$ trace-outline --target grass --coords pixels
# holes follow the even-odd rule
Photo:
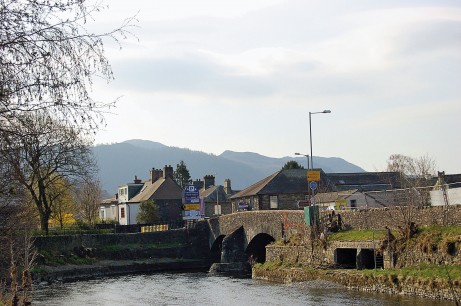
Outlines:
[[[372,270],[364,270],[360,271],[365,275],[372,276],[394,276],[406,278],[411,277],[423,278],[434,279],[444,279],[448,280],[449,278],[453,281],[456,280],[461,281],[461,265],[436,265],[422,264],[422,265],[407,267],[398,269]]]
[[[43,250],[40,253],[43,257],[44,262],[42,262],[46,265],[53,266],[57,266],[69,264],[79,265],[92,264],[96,262],[97,260],[93,258],[84,258],[74,255],[66,256],[53,254],[47,251]]]

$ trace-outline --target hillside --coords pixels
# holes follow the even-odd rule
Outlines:
[[[171,165],[174,169],[181,159],[185,162],[193,179],[203,179],[203,175],[214,174],[218,184],[223,184],[225,178],[230,178],[234,190],[243,189],[280,169],[288,160],[295,160],[306,167],[306,157],[289,157],[273,158],[250,152],[240,152],[226,151],[219,155],[216,155],[184,148],[170,147],[157,142],[142,140],[130,140],[120,143],[94,146],[93,151],[99,167],[99,177],[105,190],[110,194],[116,194],[118,186],[132,181],[135,175],[142,180],[148,179],[150,168],[162,169],[166,165]],[[340,158],[332,158],[314,157],[315,168],[320,167],[326,172],[363,172],[363,169]]]

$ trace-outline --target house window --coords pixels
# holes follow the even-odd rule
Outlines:
[[[121,218],[125,218],[125,209],[123,206],[120,210]]]
[[[357,207],[356,200],[354,199],[352,200],[350,200],[350,207],[352,208],[356,208]]]
[[[278,207],[278,198],[275,194],[275,196],[270,196],[270,209],[277,209]]]

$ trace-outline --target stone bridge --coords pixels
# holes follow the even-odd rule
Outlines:
[[[262,262],[266,261],[266,247],[270,242],[288,237],[294,232],[305,226],[304,219],[304,210],[273,210],[271,211],[257,211],[236,213],[206,220],[206,233],[204,233],[208,240],[208,245],[211,251],[211,258],[213,262],[222,264],[245,263],[249,261]],[[341,211],[342,221],[345,227],[360,230],[369,229],[369,230],[389,228],[396,229],[405,222],[402,206],[393,208],[381,208]],[[328,252],[328,258],[331,263],[354,265],[359,267],[364,263],[365,267],[369,266],[370,259],[375,247],[374,243],[362,242],[339,242],[331,245]],[[441,206],[418,208],[412,208],[412,220],[419,226],[445,225],[461,226],[461,205],[452,205],[447,209]],[[391,266],[391,258],[383,258],[383,266]],[[274,250],[278,247],[270,247]],[[302,257],[299,253],[296,257]],[[271,258],[276,258],[269,254]]]
[[[214,263],[220,263],[222,268],[224,264],[227,268],[233,266],[229,269],[242,270],[242,265],[247,265],[248,262],[265,262],[266,246],[273,241],[282,239],[286,235],[288,235],[297,228],[304,227],[304,212],[291,210],[285,211],[276,210],[272,211],[259,211],[243,212],[220,216],[220,217],[207,220],[209,231],[209,245],[211,252],[211,258]],[[222,271],[220,267],[216,270]]]

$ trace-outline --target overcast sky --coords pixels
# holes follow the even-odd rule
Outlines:
[[[312,114],[313,156],[340,157],[369,171],[384,171],[389,155],[397,153],[415,157],[427,155],[437,161],[438,170],[461,174],[461,2],[436,0],[400,1],[387,1],[231,0],[110,0],[108,9],[95,17],[99,27],[115,27],[125,18],[138,13],[139,27],[132,30],[138,38],[125,40],[121,50],[109,42],[106,49],[115,74],[115,80],[108,85],[94,84],[95,96],[109,100],[122,96],[112,114],[106,116],[108,126],[97,134],[95,143],[112,143],[132,139],[144,139],[219,155],[225,150],[253,152],[272,157],[294,156],[294,152],[309,153],[309,113],[330,109],[331,114]]]

